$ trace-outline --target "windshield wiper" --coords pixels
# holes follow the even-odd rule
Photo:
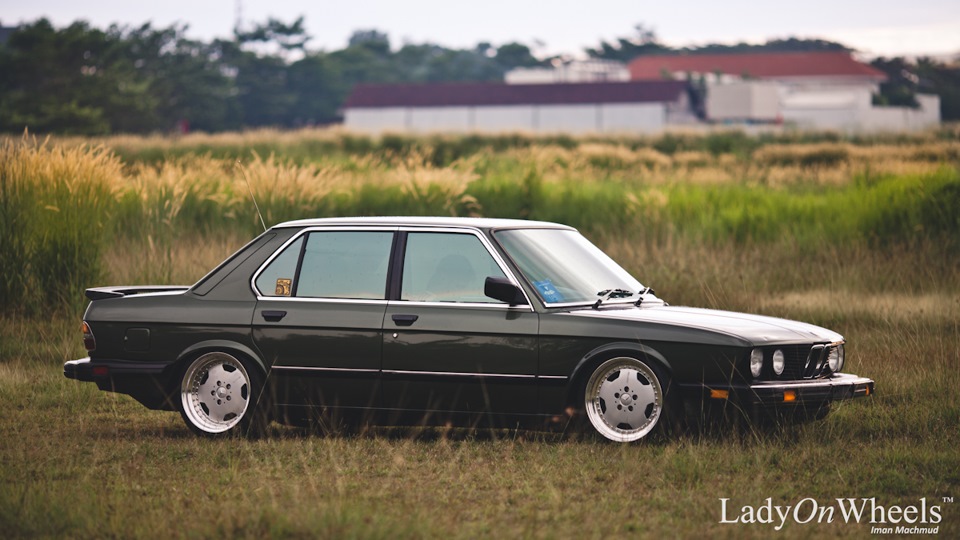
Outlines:
[[[644,296],[648,294],[656,295],[655,291],[650,287],[646,287],[638,293],[639,297],[635,305],[639,306],[642,304]]]
[[[607,289],[599,291],[597,295],[601,297],[592,305],[593,309],[598,309],[603,302],[609,299],[616,298],[626,298],[634,295],[634,293],[624,289],[616,288],[614,289]]]

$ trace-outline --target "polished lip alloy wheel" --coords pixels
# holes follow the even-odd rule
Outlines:
[[[619,357],[604,362],[596,369],[587,384],[585,394],[585,407],[590,422],[599,433],[608,439],[619,442],[629,442],[639,440],[651,432],[662,414],[664,399],[661,384],[654,370],[644,363],[633,358]]]
[[[212,434],[225,432],[239,423],[244,416],[249,406],[250,390],[250,377],[241,362],[231,355],[219,352],[205,354],[194,360],[182,378],[181,395],[184,414],[194,426],[203,431]]]

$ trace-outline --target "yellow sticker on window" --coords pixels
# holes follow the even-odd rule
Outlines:
[[[291,296],[292,279],[286,278],[278,278],[276,282],[276,286],[275,293],[276,296]]]

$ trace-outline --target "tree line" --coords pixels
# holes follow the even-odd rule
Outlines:
[[[198,40],[187,37],[185,25],[156,28],[149,24],[133,27],[113,25],[103,31],[79,20],[64,28],[56,28],[45,18],[15,28],[0,47],[0,131],[92,135],[115,133],[144,133],[191,129],[212,132],[264,126],[295,127],[335,123],[341,119],[341,107],[352,87],[359,83],[486,82],[501,81],[505,72],[518,67],[546,66],[564,57],[538,59],[527,45],[515,41],[497,46],[483,41],[472,48],[456,49],[430,43],[391,45],[388,35],[376,30],[355,31],[344,48],[328,51],[310,49],[302,17],[289,23],[273,19],[235,32],[231,39]],[[960,70],[926,59],[913,64],[902,59],[879,59],[873,64],[892,76],[879,99],[886,104],[913,104],[916,91],[933,91],[942,95],[944,120],[960,119]],[[841,44],[819,40],[774,40],[762,45],[709,45],[693,49],[674,49],[661,44],[653,32],[638,25],[635,35],[614,40],[585,51],[590,57],[626,61],[643,54],[753,51],[758,50],[846,50]]]

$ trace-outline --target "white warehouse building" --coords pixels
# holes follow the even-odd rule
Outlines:
[[[537,84],[510,85],[495,83],[464,83],[409,85],[357,85],[344,105],[344,124],[349,130],[370,133],[397,132],[514,132],[582,134],[593,133],[648,133],[662,130],[669,125],[696,123],[689,101],[688,83],[680,81]]]
[[[587,60],[575,60],[564,62],[558,62],[550,67],[516,68],[506,72],[503,80],[508,84],[535,84],[558,83],[597,82],[627,81],[631,79],[629,70],[624,63],[608,60],[591,59]]]
[[[629,66],[633,80],[702,80],[706,86],[705,112],[708,121],[715,123],[781,123],[803,129],[827,129],[851,132],[894,131],[923,129],[940,124],[940,101],[936,95],[917,95],[917,107],[876,106],[872,104],[872,97],[887,78],[883,72],[856,60],[847,51],[812,51],[808,52],[778,52],[712,54],[646,55],[633,60]]]

